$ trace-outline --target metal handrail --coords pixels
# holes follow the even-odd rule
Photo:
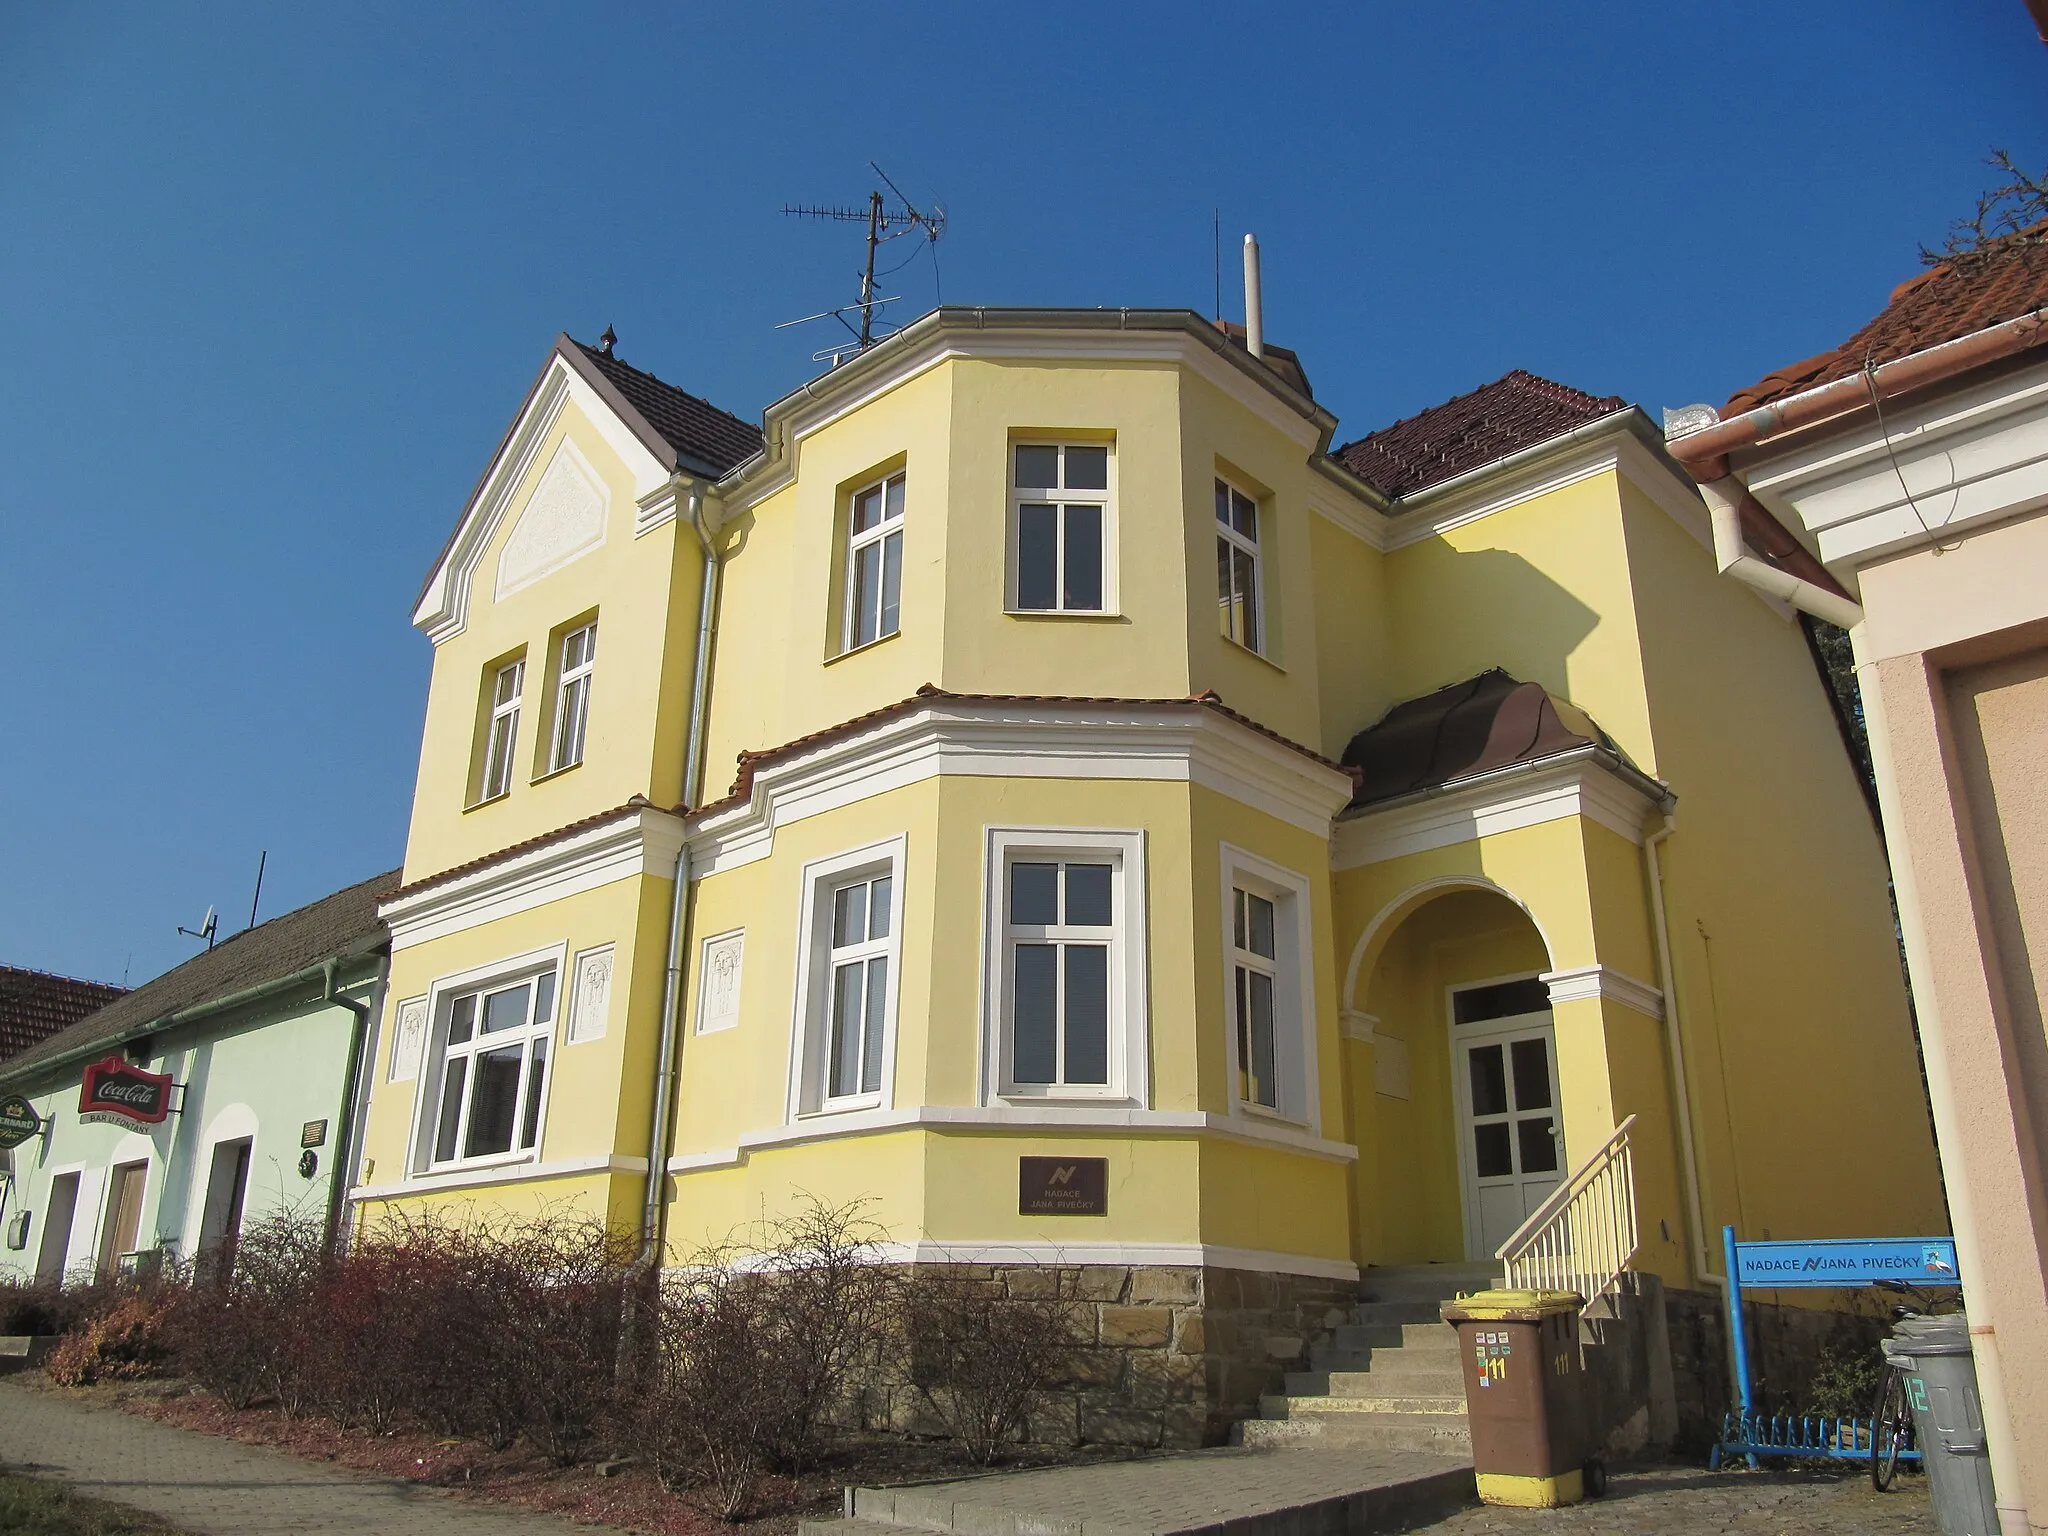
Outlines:
[[[1495,1252],[1505,1267],[1505,1283],[1512,1288],[1574,1290],[1582,1296],[1585,1311],[1613,1288],[1640,1247],[1629,1135],[1637,1117],[1631,1114],[1602,1145],[1549,1196]]]

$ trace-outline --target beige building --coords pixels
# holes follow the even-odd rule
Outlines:
[[[1697,407],[1672,423],[1671,450],[1701,484],[1714,516],[1717,558],[1724,572],[1851,632],[1971,1325],[2004,1532],[2048,1531],[2048,1085],[2042,999],[2048,975],[2048,506],[2048,225],[2040,225],[1903,283],[1877,317],[1837,349],[1770,375],[1716,413]]]

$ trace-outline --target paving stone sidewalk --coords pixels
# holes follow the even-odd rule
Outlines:
[[[565,1536],[582,1528],[565,1519],[498,1506],[469,1505],[443,1493],[159,1423],[113,1409],[87,1407],[0,1380],[0,1464],[62,1481],[81,1493],[145,1509],[202,1536],[341,1536],[345,1533],[386,1533],[390,1536]]]
[[[1521,1510],[1476,1506],[1430,1524],[1409,1527],[1414,1536],[1782,1536],[1935,1536],[1936,1526],[1924,1478],[1902,1474],[1890,1493],[1876,1494],[1861,1468],[1830,1471],[1709,1472],[1698,1468],[1669,1467],[1613,1474],[1607,1498],[1560,1510]]]

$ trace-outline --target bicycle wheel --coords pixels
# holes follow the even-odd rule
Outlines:
[[[1880,1493],[1890,1489],[1896,1475],[1900,1453],[1905,1447],[1911,1431],[1911,1423],[1905,1399],[1902,1375],[1897,1368],[1888,1366],[1880,1383],[1873,1405],[1871,1421],[1872,1434],[1870,1476],[1873,1488]]]

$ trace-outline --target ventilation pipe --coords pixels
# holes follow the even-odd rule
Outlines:
[[[1263,358],[1264,349],[1262,299],[1259,247],[1254,233],[1246,233],[1243,245],[1244,308],[1247,352],[1254,358]]]

